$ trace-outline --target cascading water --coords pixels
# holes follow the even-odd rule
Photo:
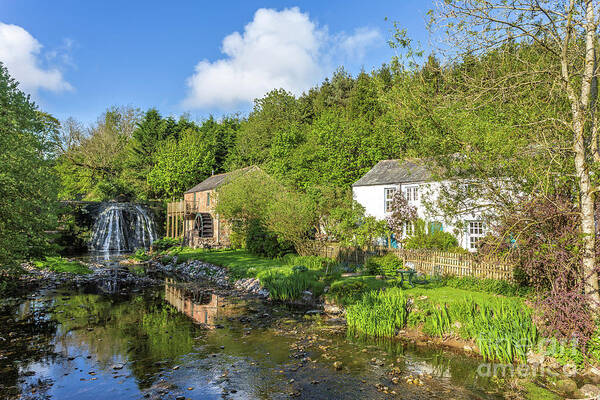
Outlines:
[[[90,250],[106,252],[121,252],[132,251],[138,248],[148,248],[153,241],[157,239],[156,234],[155,225],[153,219],[149,214],[146,208],[140,205],[127,203],[110,203],[99,214],[93,227],[93,233],[89,244]]]

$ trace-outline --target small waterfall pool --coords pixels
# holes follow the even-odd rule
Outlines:
[[[97,217],[92,229],[92,237],[89,244],[89,248],[90,252],[115,253],[131,252],[139,248],[147,248],[157,239],[156,226],[152,215],[146,206],[132,203],[107,203],[101,210]]]

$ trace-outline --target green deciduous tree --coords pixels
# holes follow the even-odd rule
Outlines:
[[[45,231],[54,227],[55,220],[57,183],[52,168],[54,145],[52,140],[58,128],[58,122],[50,116],[40,112],[28,96],[18,89],[18,84],[9,75],[5,67],[0,62],[0,150],[0,216],[0,267],[7,268],[15,265],[21,260],[32,255],[38,255],[40,251],[47,247],[47,236]]]
[[[462,129],[453,124],[455,136],[452,140],[455,149],[465,155],[451,170],[484,168],[487,181],[485,191],[502,202],[502,191],[493,190],[492,183],[502,176],[517,177],[515,171],[522,173],[519,177],[504,182],[528,182],[532,191],[543,194],[558,187],[571,193],[580,213],[580,228],[583,239],[582,276],[585,291],[594,305],[600,304],[595,248],[596,235],[595,202],[599,160],[597,108],[598,42],[598,2],[594,0],[539,1],[535,0],[493,1],[462,0],[441,2],[432,13],[432,26],[448,40],[459,64],[453,71],[452,83],[460,90],[455,90],[471,113],[446,114],[447,121],[456,116],[465,116]],[[495,64],[483,64],[478,61],[495,59]],[[479,117],[486,114],[492,118],[491,123]],[[523,146],[515,137],[527,138]],[[504,158],[494,157],[491,147]],[[460,131],[471,130],[469,138]],[[495,133],[490,124],[499,129]],[[495,170],[495,177],[489,174]]]

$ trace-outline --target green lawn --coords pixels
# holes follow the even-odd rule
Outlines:
[[[170,254],[177,255],[179,263],[191,260],[199,260],[227,268],[230,276],[233,280],[250,277],[257,277],[264,281],[265,276],[274,274],[295,277],[291,272],[294,265],[304,265],[310,270],[319,271],[321,280],[325,280],[331,287],[328,297],[342,304],[347,305],[357,301],[364,292],[389,287],[398,286],[399,282],[395,279],[382,280],[372,276],[357,276],[341,278],[338,274],[331,275],[325,279],[325,272],[321,264],[323,259],[315,257],[303,257],[289,255],[279,259],[269,259],[251,254],[244,250],[210,250],[186,248],[180,249],[176,247]],[[402,288],[408,296],[415,298],[427,296],[428,302],[440,304],[451,304],[463,300],[468,297],[473,298],[475,302],[491,300],[499,295],[472,290],[466,290],[447,286],[439,282],[431,281],[424,284],[416,284],[413,289],[405,282]]]
[[[198,260],[227,268],[230,279],[235,280],[243,278],[258,278],[263,286],[269,291],[272,298],[285,301],[299,298],[303,292],[307,290],[318,296],[322,293],[326,282],[333,278],[331,265],[334,261],[319,257],[305,257],[290,255],[277,259],[270,259],[253,255],[243,250],[221,250],[213,251],[187,248],[181,249],[176,248],[171,251],[172,255],[177,255],[177,263],[193,260]]]
[[[253,255],[243,250],[223,250],[213,251],[198,249],[184,248],[182,251],[177,253],[177,262],[180,263],[191,260],[200,260],[209,263],[228,268],[231,279],[237,279],[249,277],[256,277],[259,273],[270,269],[285,266],[285,261],[278,259],[269,259]]]

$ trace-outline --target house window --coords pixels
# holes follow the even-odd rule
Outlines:
[[[404,192],[407,201],[411,202],[414,201],[418,201],[419,197],[418,188],[418,186],[414,185],[416,186],[409,186],[405,187]]]
[[[414,235],[415,231],[415,227],[414,222],[410,222],[404,222],[404,235],[406,236],[410,236]]]
[[[474,250],[477,248],[477,243],[484,235],[485,228],[483,221],[470,221],[468,224],[468,241],[469,249]]]
[[[385,198],[384,208],[385,212],[391,212],[392,210],[392,205],[394,193],[395,193],[397,189],[395,188],[385,188],[384,191],[384,200]]]
[[[208,208],[210,205],[210,192],[207,192],[207,196],[206,205]]]

